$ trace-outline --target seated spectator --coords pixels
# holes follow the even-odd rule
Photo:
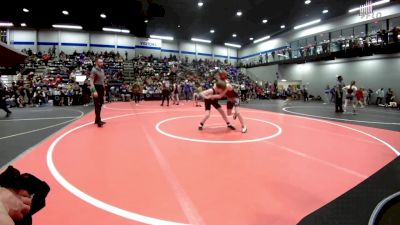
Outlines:
[[[18,107],[20,108],[24,108],[25,106],[25,100],[23,96],[21,95],[20,95],[17,100]]]
[[[379,106],[387,108],[397,108],[399,107],[397,102],[395,100],[395,96],[392,96],[390,100],[387,100],[389,101],[384,103],[386,104],[379,104]]]
[[[131,97],[132,96],[128,93],[129,91],[129,85],[127,84],[122,84],[120,88],[120,94],[123,102],[124,101],[130,101]]]
[[[45,92],[42,91],[40,87],[38,87],[34,93],[33,95],[32,102],[33,100],[33,105],[37,107],[39,107],[39,106],[44,104],[45,103],[45,99],[46,97]]]

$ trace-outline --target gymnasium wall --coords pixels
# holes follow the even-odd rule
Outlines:
[[[90,44],[89,38],[89,34],[86,32],[77,32],[65,31],[61,31],[60,30],[59,35],[60,50],[65,52],[65,53],[69,54],[73,53],[76,47],[78,46],[85,51],[89,50],[89,42]],[[48,48],[44,50],[48,52]],[[57,41],[58,43],[58,39],[56,39]]]
[[[300,64],[282,65],[273,65],[246,69],[246,72],[252,76],[257,77],[259,81],[268,81],[272,82],[276,80],[276,72],[279,72],[279,79],[285,79],[289,81],[294,80],[301,80],[303,84],[309,84],[309,88],[310,94],[323,96],[323,91],[328,83],[332,87],[336,82],[336,75],[343,75],[345,83],[348,84],[353,80],[357,81],[356,86],[359,87],[370,88],[375,91],[380,88],[392,88],[395,92],[397,99],[400,97],[400,54],[392,55],[379,55],[368,57],[349,59],[341,59],[330,61]]]
[[[58,52],[63,51],[70,55],[75,51],[80,52],[90,50],[97,52],[111,51],[118,52],[123,55],[127,52],[130,59],[136,56],[142,55],[147,56],[151,54],[155,57],[168,57],[170,54],[189,58],[189,60],[198,59],[211,59],[227,60],[233,64],[236,64],[238,55],[237,49],[224,46],[218,46],[211,44],[201,43],[197,43],[189,41],[164,41],[156,39],[140,38],[127,34],[121,34],[102,32],[68,31],[60,30],[48,30],[16,29],[9,29],[9,45],[19,50],[26,49],[30,49],[34,51],[38,51],[47,52],[51,47],[56,46]]]

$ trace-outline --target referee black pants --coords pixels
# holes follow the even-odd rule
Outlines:
[[[11,112],[7,107],[6,101],[1,99],[0,100],[0,108],[2,109],[7,113],[11,113]]]
[[[336,96],[335,101],[335,112],[343,112],[343,97],[341,96]]]
[[[97,123],[101,122],[101,110],[102,106],[104,103],[104,86],[102,85],[95,85],[96,93],[97,91],[98,97],[96,98],[94,98],[95,114],[95,123]]]
[[[170,92],[167,90],[163,90],[162,93],[162,101],[161,106],[165,105],[164,104],[165,99],[167,102],[167,106],[169,106],[169,104]]]

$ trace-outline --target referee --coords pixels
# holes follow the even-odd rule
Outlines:
[[[90,81],[91,91],[93,95],[94,104],[95,108],[95,123],[99,126],[97,127],[101,127],[106,123],[102,121],[101,120],[101,109],[104,102],[104,84],[105,76],[103,68],[103,60],[99,58],[97,59],[96,60],[95,67],[92,69],[90,77]]]

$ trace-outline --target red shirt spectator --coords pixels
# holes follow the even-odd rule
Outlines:
[[[363,91],[361,88],[357,90],[355,95],[356,95],[357,100],[360,101],[364,98]]]

